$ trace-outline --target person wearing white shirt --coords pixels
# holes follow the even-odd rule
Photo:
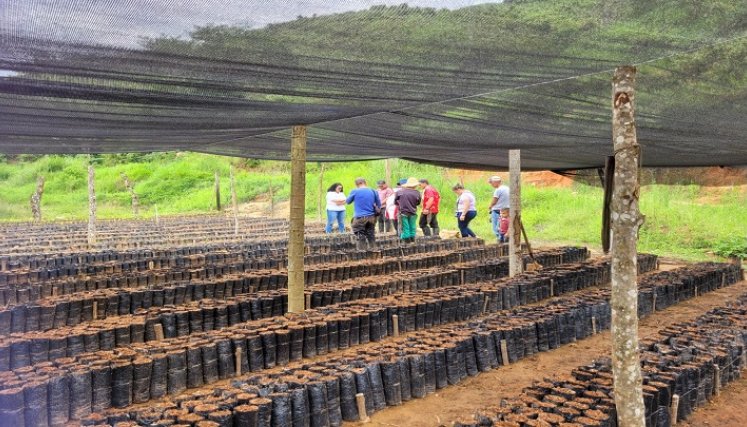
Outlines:
[[[504,209],[509,209],[510,202],[509,197],[510,192],[508,187],[502,184],[502,180],[501,177],[496,175],[488,179],[489,184],[494,188],[493,196],[488,209],[491,215],[492,228],[495,235],[499,242],[501,242],[500,221],[500,211]]]
[[[475,233],[469,228],[469,223],[477,216],[476,203],[476,199],[474,195],[471,191],[464,189],[463,185],[457,184],[452,188],[457,196],[457,205],[456,214],[458,221],[458,226],[461,233],[462,237],[476,237]]]
[[[345,219],[345,207],[346,197],[344,193],[342,184],[338,183],[334,183],[329,188],[326,195],[327,225],[325,229],[326,233],[331,234],[335,220],[338,225],[338,229],[340,233],[345,233],[345,227],[344,223]]]

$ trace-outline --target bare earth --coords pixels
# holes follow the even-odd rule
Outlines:
[[[473,414],[476,410],[499,402],[501,398],[515,396],[532,383],[557,374],[568,373],[575,367],[608,355],[609,331],[595,336],[548,352],[540,353],[517,363],[469,378],[459,385],[446,388],[423,399],[412,400],[398,407],[390,407],[373,415],[369,423],[347,423],[348,425],[367,426],[405,426],[412,427],[450,425],[459,417]],[[740,427],[746,425],[747,413],[747,375],[740,380],[729,384],[713,402],[697,410],[687,422],[677,424],[690,427],[699,426]],[[730,287],[708,294],[656,313],[642,320],[640,324],[640,337],[654,336],[658,330],[670,324],[691,320],[710,309],[723,304],[734,297],[747,292],[747,282],[743,281]],[[662,265],[662,270],[672,268],[672,265]]]

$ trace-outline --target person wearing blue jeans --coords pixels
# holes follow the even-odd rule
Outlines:
[[[462,237],[477,237],[473,231],[469,227],[469,223],[477,216],[476,205],[476,200],[474,195],[471,191],[467,190],[460,184],[456,184],[452,189],[457,194],[457,205],[456,214],[458,221],[458,226]]]
[[[378,192],[367,187],[366,179],[358,177],[355,181],[356,188],[352,190],[346,200],[346,204],[354,203],[354,215],[351,227],[353,232],[357,238],[356,247],[360,250],[372,247],[375,242],[375,233],[377,214],[381,208],[381,203],[379,199]]]
[[[509,188],[502,184],[502,180],[500,176],[493,176],[487,180],[495,190],[489,207],[491,218],[492,229],[498,241],[501,242],[500,221],[500,211],[503,209],[508,209],[510,204],[509,197]]]
[[[331,234],[332,232],[335,221],[337,222],[339,233],[345,233],[345,205],[346,197],[343,191],[343,186],[339,183],[334,183],[328,190],[326,197],[327,223],[325,230],[327,234]]]

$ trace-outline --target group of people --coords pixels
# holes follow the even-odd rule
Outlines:
[[[499,243],[508,243],[509,214],[509,188],[503,184],[501,176],[493,176],[488,179],[488,183],[494,188],[492,199],[488,207],[490,214],[492,229]],[[475,233],[469,228],[469,224],[477,215],[477,204],[475,196],[470,190],[465,189],[462,184],[455,184],[452,189],[457,194],[457,224],[462,237],[476,237]]]
[[[394,188],[390,188],[387,182],[382,180],[378,181],[376,190],[369,188],[365,178],[356,178],[355,187],[346,197],[341,183],[334,183],[329,187],[326,197],[327,219],[326,232],[332,234],[335,222],[340,233],[345,233],[345,206],[352,203],[355,207],[351,227],[360,245],[374,243],[377,225],[380,233],[394,230],[403,242],[414,242],[417,228],[421,228],[424,236],[438,236],[440,232],[438,220],[440,193],[425,179],[412,178],[399,180]],[[488,209],[491,216],[492,227],[498,241],[502,243],[508,240],[508,223],[509,191],[499,176],[493,176],[488,181],[494,188],[493,196]],[[460,184],[451,187],[457,196],[456,210],[457,224],[462,237],[477,237],[469,227],[469,223],[477,216],[477,202],[473,193]],[[418,208],[423,205],[418,218]]]

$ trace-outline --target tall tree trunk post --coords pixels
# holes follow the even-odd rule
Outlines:
[[[131,196],[131,204],[134,215],[139,215],[139,199],[137,195],[134,190],[134,186],[126,174],[122,173],[121,172],[121,176],[124,182],[124,184]]]
[[[88,246],[96,244],[96,206],[95,183],[94,165],[89,164],[88,169],[88,183],[89,205],[89,217],[87,233]]]
[[[37,183],[35,191],[32,195],[30,201],[32,213],[33,221],[39,223],[42,219],[41,204],[41,200],[43,195],[45,180],[44,176],[39,176],[37,179]]]
[[[239,233],[238,211],[238,207],[237,194],[235,185],[235,181],[233,169],[233,166],[230,166],[230,177],[231,197],[233,214],[234,224],[234,233],[237,237]]]
[[[221,206],[220,187],[220,176],[218,171],[215,171],[214,177],[215,185],[216,210],[219,211],[221,210]]]
[[[305,167],[306,153],[306,142],[307,130],[305,126],[294,126],[292,130],[291,145],[291,189],[290,212],[290,231],[288,249],[288,312],[293,313],[299,313],[304,311],[304,227],[306,171]]]
[[[634,117],[635,83],[636,67],[623,65],[615,70],[612,83],[612,101],[613,113],[612,134],[615,157],[614,186],[611,208],[612,243],[611,248],[611,306],[612,360],[615,401],[619,427],[646,427],[643,397],[641,370],[639,357],[637,304],[638,300],[637,277],[637,241],[639,228],[644,221],[639,211],[639,146],[637,141]]]
[[[320,162],[319,165],[319,170],[320,170],[318,186],[319,191],[318,204],[318,220],[321,221],[323,217],[323,212],[324,206],[322,201],[325,197],[323,182],[324,176],[325,164]]]
[[[521,173],[520,150],[509,150],[509,171],[510,191],[509,206],[510,210],[508,254],[509,252],[509,273],[511,277],[521,273],[523,270],[523,261],[521,249]]]

